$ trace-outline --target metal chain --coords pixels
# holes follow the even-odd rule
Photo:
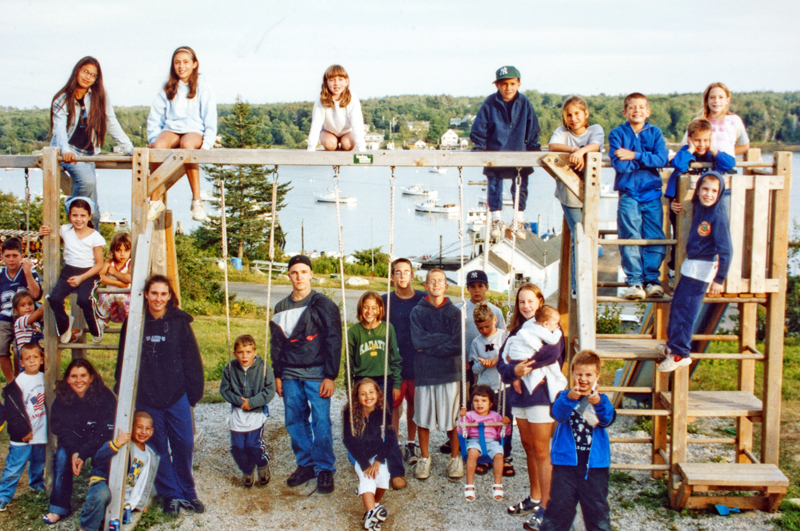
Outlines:
[[[519,201],[521,182],[521,167],[517,167],[517,175],[515,179],[515,187],[514,208],[512,222],[512,251],[509,265],[511,277],[508,290],[507,291],[507,305],[510,310],[511,307],[511,300],[515,285],[514,257],[516,253],[516,231],[518,228],[517,223],[517,214],[519,206]]]
[[[462,407],[467,408],[467,379],[466,332],[466,300],[465,295],[466,275],[464,269],[464,243],[463,238],[464,230],[464,211],[463,207],[464,203],[463,178],[462,171],[463,167],[459,165],[458,170],[459,207],[458,208],[458,234],[460,245],[460,271],[461,297],[462,301],[461,308],[461,346],[462,368],[461,397]]]
[[[390,336],[391,277],[392,273],[393,251],[394,213],[395,197],[395,186],[396,182],[395,171],[395,167],[391,165],[390,188],[389,227],[388,244],[388,259],[386,313],[385,317],[386,329],[384,351],[385,351],[383,385],[384,392],[383,403],[383,421],[381,431],[382,440],[385,438],[386,419],[387,407],[387,395],[392,391],[387,388],[388,382],[388,371],[390,344],[389,345]]]
[[[30,199],[29,176],[29,168],[24,168],[25,182],[25,195],[26,211],[25,209],[26,234],[24,239],[25,243],[25,256],[29,258],[30,252],[30,236],[26,233],[30,232]]]
[[[270,319],[271,299],[272,273],[274,258],[274,239],[276,223],[277,192],[278,188],[278,167],[276,164],[273,174],[271,214],[268,275],[266,316],[265,333],[264,368],[263,367],[264,378],[266,378],[267,366],[270,349]]]
[[[224,168],[223,171],[223,177],[217,179],[217,184],[220,188],[221,227],[222,245],[222,255],[224,267],[224,286],[225,308],[226,321],[227,341],[227,353],[228,361],[231,361],[231,331],[230,320],[229,297],[228,274],[228,256],[227,233],[226,219],[227,215],[225,201],[225,187]]]
[[[347,323],[346,300],[346,294],[344,274],[344,252],[343,235],[341,223],[339,199],[339,166],[333,166],[334,175],[333,178],[335,202],[337,221],[341,286],[342,304],[342,324],[343,332],[342,336],[344,340],[346,368],[346,389],[347,387],[349,417],[351,429],[353,429],[353,413],[352,396],[351,373],[349,351],[349,347],[347,339]]]

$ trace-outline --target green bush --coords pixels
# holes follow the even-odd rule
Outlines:
[[[602,311],[598,312],[597,319],[596,332],[599,334],[622,334],[622,323],[620,317],[622,310],[621,304],[613,303],[604,305]]]

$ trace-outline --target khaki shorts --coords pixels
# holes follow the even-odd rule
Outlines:
[[[443,384],[427,386],[415,386],[415,408],[414,421],[418,427],[431,430],[449,431],[455,428],[460,407],[460,382],[451,382]]]

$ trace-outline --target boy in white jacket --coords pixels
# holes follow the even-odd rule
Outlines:
[[[524,361],[530,359],[545,343],[550,344],[558,343],[561,339],[562,333],[558,326],[561,314],[552,306],[544,305],[537,310],[533,319],[527,321],[518,333],[507,341],[505,352],[509,361]],[[565,389],[567,385],[567,381],[561,371],[558,362],[533,370],[521,378],[530,393],[545,379],[547,379],[551,403],[554,399],[558,392]],[[519,385],[519,380],[514,385]]]

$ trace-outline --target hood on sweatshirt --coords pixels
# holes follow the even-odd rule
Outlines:
[[[719,172],[711,170],[704,173],[698,180],[695,187],[695,194],[693,195],[692,202],[696,213],[698,209],[707,209],[711,210],[716,209],[722,200],[726,188],[723,176]],[[717,179],[719,183],[719,191],[716,200],[712,206],[705,206],[700,202],[699,191],[703,182],[706,178]]]

